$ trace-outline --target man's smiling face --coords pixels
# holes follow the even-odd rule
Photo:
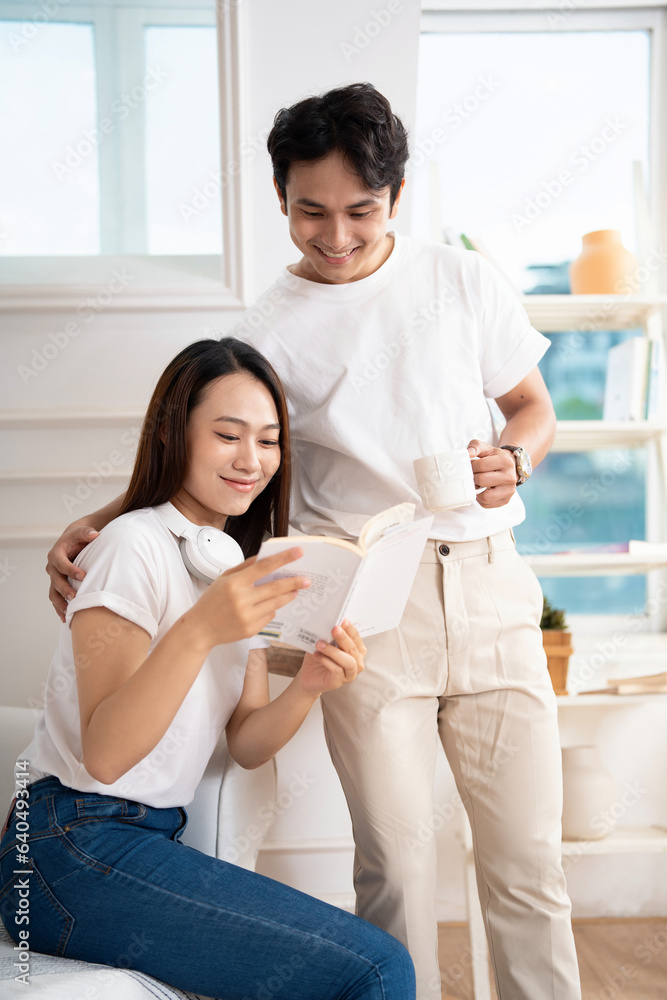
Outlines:
[[[298,276],[322,283],[346,283],[366,277],[379,268],[391,253],[393,242],[387,235],[387,224],[397,213],[402,187],[394,203],[390,208],[390,187],[370,192],[364,185],[360,176],[347,165],[339,152],[335,151],[320,160],[294,163],[290,166],[286,186],[286,203],[276,185],[283,213],[288,217],[291,238],[304,257],[291,270]]]

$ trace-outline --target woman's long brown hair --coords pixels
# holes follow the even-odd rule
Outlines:
[[[200,340],[186,347],[171,361],[159,379],[147,409],[132,475],[122,506],[122,513],[141,508],[160,505],[172,499],[179,491],[186,474],[186,431],[189,414],[203,399],[209,385],[218,378],[237,373],[247,373],[267,387],[274,401],[280,425],[281,462],[278,469],[265,489],[258,495],[244,514],[226,519],[225,531],[238,541],[247,557],[256,554],[266,532],[278,536],[287,535],[291,471],[291,460],[288,415],[283,388],[272,366],[257,350],[234,338],[228,337],[218,340]]]

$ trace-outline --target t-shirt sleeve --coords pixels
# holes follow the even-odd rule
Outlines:
[[[271,644],[269,640],[260,635],[256,635],[251,637],[249,641],[249,650],[258,649],[266,649],[270,648]]]
[[[523,306],[505,279],[480,254],[468,252],[478,269],[479,293],[478,305],[480,321],[480,361],[485,397],[495,399],[510,391],[534,369],[550,345],[550,341],[533,327]]]
[[[160,609],[163,578],[159,556],[155,543],[136,523],[111,522],[80,554],[75,561],[87,572],[82,582],[71,581],[77,594],[69,603],[66,615],[66,623],[71,626],[72,617],[78,611],[95,607],[104,607],[144,629],[153,640],[157,634],[161,613]]]

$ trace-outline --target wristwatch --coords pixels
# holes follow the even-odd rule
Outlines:
[[[526,450],[522,446],[508,445],[503,445],[502,448],[513,453],[517,474],[517,486],[525,483],[532,473],[532,465],[530,457]]]

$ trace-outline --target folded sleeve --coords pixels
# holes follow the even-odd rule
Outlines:
[[[550,345],[550,341],[533,327],[518,297],[508,283],[487,260],[477,253],[470,253],[478,270],[478,291],[480,364],[485,397],[495,399],[510,391],[534,369]]]
[[[266,649],[270,648],[271,644],[269,640],[258,634],[250,638],[249,643],[249,650],[258,649]]]
[[[94,607],[104,607],[144,629],[152,640],[156,637],[162,612],[165,570],[156,541],[135,521],[124,522],[111,522],[80,554],[75,561],[87,573],[82,582],[70,581],[77,592],[67,607],[66,622],[69,626],[76,611]]]

